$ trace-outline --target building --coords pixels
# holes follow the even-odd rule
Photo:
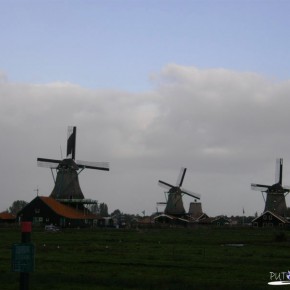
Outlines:
[[[202,217],[203,212],[202,210],[202,206],[201,202],[191,202],[189,207],[189,211],[188,213],[190,217],[194,219],[198,219],[201,215]]]
[[[102,217],[97,220],[97,225],[100,227],[107,227],[114,228],[118,227],[117,221],[114,218],[110,217]]]
[[[167,224],[174,225],[187,226],[190,220],[166,214],[163,213],[153,218],[155,224]]]
[[[0,214],[0,223],[3,224],[10,223],[14,223],[16,220],[16,216],[15,216],[12,214],[7,212],[3,212],[1,213]]]
[[[211,221],[211,224],[218,226],[221,226],[228,225],[232,222],[226,217],[222,216],[219,216],[215,218]]]
[[[191,217],[191,221],[196,223],[200,223],[201,221],[209,218],[209,217],[206,213],[202,213],[200,216],[193,218],[195,217]]]
[[[79,210],[61,203],[51,197],[37,196],[18,213],[17,217],[18,221],[30,221],[34,224],[45,225],[51,224],[62,227],[81,227],[90,226],[94,224],[97,220],[98,216],[89,212],[86,208]]]
[[[252,221],[252,225],[255,227],[289,227],[290,224],[286,218],[276,214],[270,211],[266,211],[263,213],[258,217],[257,217],[253,220]]]

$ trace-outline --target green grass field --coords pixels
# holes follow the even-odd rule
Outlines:
[[[36,247],[35,270],[30,276],[30,290],[52,290],[129,289],[261,289],[274,288],[266,284],[270,281],[270,272],[285,272],[290,270],[290,232],[271,229],[237,228],[213,228],[205,227],[197,229],[151,229],[131,230],[111,229],[79,230],[67,230],[57,233],[48,233],[41,229],[33,229],[32,240]],[[20,228],[0,228],[0,286],[1,290],[19,289],[19,273],[11,272],[11,247],[13,243],[20,241]],[[235,244],[245,244],[240,246]]]

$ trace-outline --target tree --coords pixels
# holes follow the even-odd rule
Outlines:
[[[122,214],[120,210],[118,209],[114,210],[111,214],[112,217],[115,216],[117,217],[121,215]]]
[[[16,200],[18,201],[14,201],[12,205],[9,208],[9,213],[14,214],[12,215],[17,215],[19,211],[27,205],[27,202],[22,200]]]
[[[100,203],[99,207],[100,213],[100,214],[102,217],[106,217],[109,216],[108,211],[108,206],[104,203]]]
[[[96,215],[100,213],[100,210],[98,204],[92,204],[87,207],[91,213],[96,214]]]

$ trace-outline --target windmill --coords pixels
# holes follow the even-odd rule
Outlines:
[[[62,160],[51,159],[41,158],[37,158],[37,163],[39,167],[43,167],[50,168],[52,173],[55,185],[50,195],[53,198],[63,202],[73,203],[73,201],[76,203],[96,203],[95,201],[89,202],[89,200],[84,201],[84,196],[80,187],[79,182],[78,175],[85,169],[89,169],[102,170],[109,171],[109,164],[106,162],[91,162],[75,160],[76,138],[76,127],[68,126],[67,151],[67,157]],[[55,169],[57,174],[55,179],[53,172],[53,169]]]
[[[251,188],[254,190],[261,191],[262,193],[263,198],[265,202],[265,207],[264,212],[266,211],[270,211],[281,216],[286,216],[287,209],[285,197],[290,191],[290,187],[284,186],[282,186],[283,164],[283,160],[284,159],[280,158],[276,160],[276,173],[275,184],[271,185],[257,184],[251,184]],[[264,193],[266,194],[266,198],[265,199]]]
[[[196,193],[194,193],[181,187],[184,179],[187,168],[181,168],[180,174],[178,178],[177,182],[175,186],[160,180],[159,180],[158,184],[168,190],[168,196],[164,213],[170,215],[181,216],[185,214],[185,210],[183,204],[182,197],[184,194],[190,196],[194,198],[200,199],[200,195]]]

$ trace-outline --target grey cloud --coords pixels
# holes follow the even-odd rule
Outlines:
[[[31,84],[22,84],[0,81],[0,99],[1,155],[0,160],[2,167],[0,175],[3,201],[0,210],[4,210],[16,199],[31,200],[35,194],[34,189],[38,184],[41,194],[48,195],[52,188],[52,180],[49,172],[36,167],[36,157],[60,157],[60,144],[65,152],[66,129],[69,124],[78,126],[77,139],[77,159],[111,162],[111,171],[107,174],[96,172],[83,172],[81,178],[81,185],[85,194],[92,198],[108,203],[110,212],[118,207],[123,211],[138,213],[145,209],[147,213],[154,211],[156,202],[164,198],[162,189],[157,186],[158,178],[174,182],[182,165],[189,168],[184,185],[189,189],[201,193],[204,207],[209,215],[220,214],[241,214],[241,208],[245,207],[248,215],[263,209],[263,199],[250,189],[250,182],[274,182],[275,157],[285,157],[285,183],[290,184],[287,174],[290,170],[290,159],[289,148],[290,140],[288,126],[290,119],[288,111],[290,100],[288,96],[290,81],[280,82],[252,73],[231,71],[224,69],[201,69],[170,64],[152,77],[154,89],[145,93],[131,93],[119,90],[90,90],[71,83]]]

